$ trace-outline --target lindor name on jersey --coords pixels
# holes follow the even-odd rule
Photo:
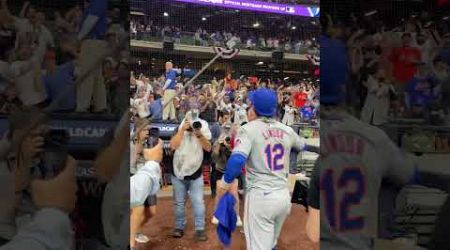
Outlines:
[[[321,149],[321,154],[325,155],[329,155],[337,153],[346,153],[350,154],[361,155],[364,151],[365,143],[364,139],[353,135],[333,134],[329,134],[320,140],[323,146]]]
[[[272,138],[283,139],[284,135],[284,132],[282,130],[278,129],[269,129],[263,132],[263,137],[264,135],[265,140],[269,140],[267,139]]]

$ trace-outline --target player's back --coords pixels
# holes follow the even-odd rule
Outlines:
[[[247,176],[247,188],[250,189],[256,188],[266,190],[278,190],[288,187],[289,157],[292,147],[297,147],[300,143],[300,137],[295,133],[293,129],[275,120],[261,118],[250,122],[240,128],[236,141],[235,151],[245,151],[248,147]]]
[[[377,228],[378,200],[378,195],[382,179],[386,177],[391,178],[395,182],[406,182],[409,177],[412,171],[412,164],[407,164],[399,150],[387,136],[384,132],[377,128],[364,123],[347,114],[342,114],[329,119],[321,119],[321,155],[317,164],[320,169],[321,209],[321,249],[371,249],[372,239],[376,237]]]

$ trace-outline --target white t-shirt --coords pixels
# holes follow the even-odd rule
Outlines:
[[[40,103],[46,100],[47,94],[42,80],[42,76],[41,67],[44,57],[46,50],[46,45],[49,43],[48,38],[44,35],[40,35],[39,40],[38,47],[34,51],[33,55],[29,59],[25,60],[16,61],[11,64],[11,71],[13,76],[15,80],[15,85],[19,98],[24,105],[35,105]]]
[[[149,103],[143,98],[138,98],[134,100],[133,106],[135,107],[140,118],[145,118],[149,116],[150,114],[149,107]]]
[[[200,143],[193,133],[189,132],[184,132],[181,144],[174,154],[173,165],[174,170],[174,174],[177,178],[182,179],[186,176],[189,176],[195,173],[201,166],[203,159],[203,151],[202,147]],[[200,121],[202,125],[201,132],[206,138],[206,139],[211,140],[212,136],[208,123],[205,120],[199,119],[196,121]],[[184,120],[180,125],[181,128],[184,124]]]
[[[233,110],[232,105],[232,103],[229,103],[227,104],[222,100],[220,104],[219,109],[220,111],[224,111],[231,112]]]
[[[247,111],[246,113],[247,105],[247,104],[243,103],[245,104],[239,105],[240,104],[235,104],[234,117],[234,123],[239,125],[244,122],[248,122]]]
[[[19,98],[24,105],[34,105],[38,104],[42,102],[47,98],[47,94],[41,78],[42,75],[39,68],[40,64],[36,64],[36,62],[26,61],[17,61],[12,63],[11,68],[13,73],[15,77],[15,87]]]

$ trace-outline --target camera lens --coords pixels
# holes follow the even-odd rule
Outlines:
[[[231,138],[230,137],[226,137],[225,140],[228,144],[231,140]]]
[[[200,121],[195,121],[194,123],[193,121],[192,127],[195,129],[201,129],[202,127],[202,125]]]

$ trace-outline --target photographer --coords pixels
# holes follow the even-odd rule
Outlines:
[[[224,126],[225,130],[221,135],[218,141],[214,143],[212,154],[212,158],[215,163],[216,173],[216,185],[218,185],[222,178],[224,174],[227,160],[231,155],[232,150],[231,145],[231,124],[229,123]],[[230,193],[234,196],[236,201],[235,206],[236,214],[238,215],[237,219],[236,226],[242,226],[242,221],[239,215],[239,207],[238,184],[238,176],[233,182],[230,187]],[[211,222],[216,225],[220,222],[218,220],[214,215]],[[218,197],[215,197],[215,204],[217,207],[218,201],[219,203]]]
[[[202,164],[204,156],[204,151],[211,152],[211,133],[207,122],[199,118],[199,113],[198,109],[192,109],[187,114],[185,118],[179,127],[177,132],[170,142],[171,149],[175,151],[173,163],[173,174],[171,180],[173,187],[174,206],[176,221],[172,237],[179,238],[183,237],[186,224],[185,209],[185,203],[187,191],[189,192],[192,203],[196,233],[195,233],[197,241],[207,241],[205,230],[205,206],[203,196],[204,188],[204,183],[202,173]]]
[[[149,241],[148,237],[142,234],[141,231],[144,224],[152,217],[156,214],[156,194],[148,196],[148,197],[143,204],[137,205],[131,208],[130,235],[130,246],[134,247],[136,243],[145,243]],[[140,168],[147,164],[147,160],[144,155],[144,149],[148,147],[147,143],[149,136],[150,125],[148,120],[138,118],[135,122],[135,133],[130,142],[130,171],[133,176]]]
[[[7,243],[3,249],[63,249],[70,246],[72,238],[72,230],[67,214],[73,210],[76,198],[75,165],[75,160],[64,152],[64,144],[60,144],[58,151],[50,145],[59,138],[53,138],[54,132],[47,127],[45,116],[34,108],[26,108],[11,115],[9,119],[9,129],[6,139],[9,151],[2,152],[1,184],[6,185],[1,187],[4,200],[6,205],[2,207],[0,214],[0,245]],[[64,159],[60,158],[56,161],[57,156],[64,156]],[[19,232],[16,236],[16,228],[19,228]]]
[[[213,136],[212,138],[213,143],[215,143],[215,141],[219,139],[219,138],[222,133],[223,127],[224,125],[229,123],[231,114],[227,112],[220,112],[218,116],[218,122],[214,125],[212,125],[210,130],[211,130]],[[210,183],[211,193],[212,197],[215,197],[217,188],[216,182],[221,179],[216,177],[217,173],[215,165],[216,165],[215,161],[212,161],[211,166],[210,179]],[[218,134],[216,139],[214,134]]]

